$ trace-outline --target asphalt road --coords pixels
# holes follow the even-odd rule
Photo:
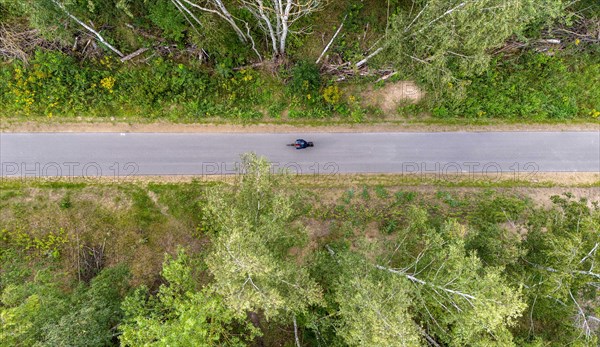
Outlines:
[[[276,167],[304,174],[363,173],[422,173],[442,175],[457,172],[527,175],[536,172],[600,172],[600,132],[457,132],[435,133],[307,133],[299,134],[217,133],[211,134],[137,133],[0,133],[0,176],[102,176],[235,174],[240,154],[251,151],[269,158]],[[315,147],[301,150],[285,146],[298,138],[315,142]]]

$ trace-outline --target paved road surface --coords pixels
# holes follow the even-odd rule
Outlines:
[[[95,176],[225,174],[233,173],[241,153],[252,151],[268,157],[276,166],[305,174],[358,173],[452,173],[457,171],[494,174],[499,171],[506,173],[520,173],[564,171],[585,172],[600,172],[600,132],[493,132],[489,133],[452,132],[448,133],[368,133],[238,134],[98,133],[0,133],[0,160],[2,176]],[[300,137],[316,143],[314,148],[299,150],[284,145]]]

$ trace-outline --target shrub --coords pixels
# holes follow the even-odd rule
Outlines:
[[[417,193],[413,192],[407,192],[399,191],[394,194],[396,199],[396,203],[398,204],[402,204],[412,202],[415,198]]]
[[[172,6],[171,2],[166,0],[160,0],[147,3],[149,6],[149,11],[148,18],[157,26],[162,29],[164,37],[173,40],[180,43],[184,37],[184,33],[187,29],[187,27],[185,19],[175,6]]]
[[[365,112],[355,100],[348,104],[342,100],[343,96],[339,86],[331,85],[321,89],[320,69],[314,64],[303,61],[292,69],[292,75],[286,92],[282,80],[251,69],[234,70],[231,59],[225,57],[212,75],[203,70],[165,58],[157,58],[144,65],[123,64],[115,58],[107,56],[99,60],[78,61],[73,57],[60,52],[51,52],[39,50],[27,66],[17,61],[0,66],[0,100],[4,106],[5,115],[32,117],[74,116],[127,118],[140,116],[147,119],[164,118],[177,122],[183,120],[196,120],[201,117],[223,117],[250,120],[259,119],[266,114],[277,119],[289,105],[289,118],[305,118],[322,119],[338,114],[358,122],[364,120]]]
[[[310,95],[313,99],[319,90],[321,85],[321,80],[319,68],[316,64],[306,61],[304,61],[297,64],[292,70],[292,76],[289,82],[289,88],[294,94],[303,96]]]
[[[59,52],[50,52],[38,51],[27,67],[19,62],[0,66],[0,90],[6,111],[25,116],[44,116],[51,117],[55,114],[68,115],[86,114],[85,115],[115,116],[114,111],[131,109],[138,113],[143,110],[147,114],[154,114],[171,105],[190,105],[196,102],[196,106],[190,108],[197,109],[198,97],[203,96],[210,84],[206,73],[169,60],[159,59],[154,60],[151,67],[124,65],[112,58],[107,57],[95,62],[77,62],[74,58]]]
[[[571,119],[577,117],[593,118],[594,110],[600,109],[600,93],[595,86],[600,69],[600,60],[596,57],[589,55],[578,57],[560,56],[556,55],[552,56],[540,53],[529,53],[519,57],[495,60],[487,72],[473,79],[466,89],[466,97],[460,101],[448,95],[437,103],[432,112],[433,116],[440,118],[456,117],[477,118],[502,118],[543,120],[548,119]]]
[[[20,228],[14,229],[0,229],[0,244],[3,244],[3,248],[13,248],[28,253],[29,256],[34,257],[34,256],[47,257],[54,259],[58,259],[60,257],[63,246],[69,240],[65,232],[62,228],[57,231],[51,231],[43,235],[33,235]]]
[[[375,188],[375,193],[379,199],[385,199],[389,198],[390,194],[389,193],[385,188],[384,186],[380,185],[376,185]]]

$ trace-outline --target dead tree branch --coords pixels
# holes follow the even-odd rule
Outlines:
[[[365,64],[372,58],[378,54],[383,50],[383,47],[380,47],[377,49],[362,60],[355,64],[357,65],[354,65],[358,68],[362,67]]]
[[[318,58],[315,63],[318,64],[324,55],[328,50],[335,39],[341,30],[347,17],[347,15],[345,15],[340,25],[329,42],[324,49]]]
[[[124,62],[136,57],[145,52],[149,49],[147,48],[140,48],[134,52],[120,59],[121,62]]]
[[[469,294],[454,290],[441,286],[431,283],[427,282],[407,273],[379,265],[375,265],[376,268],[382,270],[390,272],[396,274],[404,276],[412,282],[431,287],[432,288],[441,290],[445,292],[459,296],[463,298],[472,305],[471,300],[477,300],[477,298]]]
[[[79,19],[70,13],[62,3],[57,0],[52,0],[53,3],[58,7],[69,17],[90,32],[96,36],[97,40],[119,56],[119,57],[123,57],[125,55],[105,40],[99,33]]]
[[[298,329],[297,324],[296,317],[294,314],[293,318],[294,332],[295,342],[297,347],[301,347],[301,346],[298,334]]]

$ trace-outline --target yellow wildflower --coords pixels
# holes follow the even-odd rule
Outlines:
[[[114,77],[110,76],[106,77],[105,77],[100,81],[100,85],[111,93],[114,91],[112,90],[116,81],[116,80]]]
[[[323,97],[325,101],[326,102],[332,105],[337,105],[339,102],[341,98],[341,93],[337,85],[333,85],[326,87],[323,91]]]

